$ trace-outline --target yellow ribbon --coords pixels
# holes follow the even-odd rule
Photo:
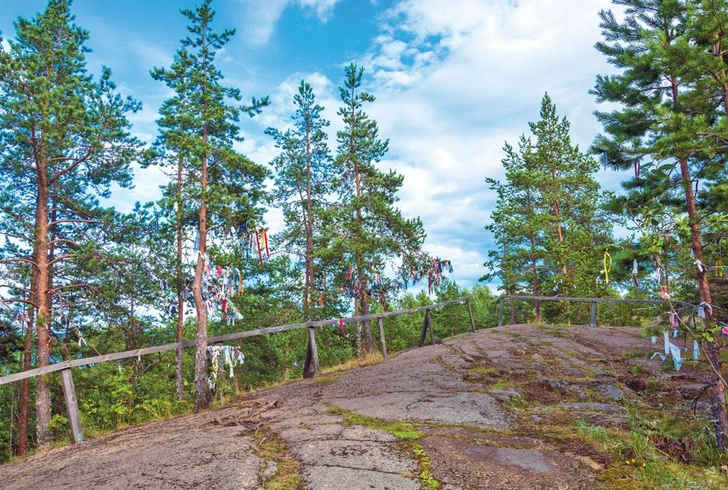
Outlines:
[[[605,277],[605,284],[609,285],[609,273],[611,269],[612,264],[612,260],[611,256],[607,251],[604,252],[603,262]]]

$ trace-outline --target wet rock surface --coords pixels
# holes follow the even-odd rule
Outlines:
[[[444,489],[600,489],[599,472],[610,459],[590,446],[551,433],[549,427],[586,421],[594,425],[613,426],[626,422],[625,402],[640,395],[645,386],[623,368],[618,373],[614,364],[622,355],[652,349],[634,328],[563,328],[516,325],[459,336],[435,345],[409,350],[381,363],[285,385],[254,394],[233,406],[128,429],[71,446],[46,452],[0,467],[0,487],[9,489],[98,488],[238,488],[262,489],[279,475],[286,462],[260,450],[270,436],[281,440],[280,454],[297,463],[298,483],[289,488],[328,489],[420,489],[438,485]],[[701,379],[685,378],[684,398],[699,392]],[[406,436],[390,429],[393,422],[400,423],[414,435]],[[263,428],[272,435],[262,437]]]

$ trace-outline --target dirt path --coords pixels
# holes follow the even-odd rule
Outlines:
[[[290,384],[256,394],[235,406],[128,429],[74,446],[54,450],[0,467],[0,487],[10,489],[54,489],[58,488],[255,489],[276,484],[283,488],[325,489],[403,489],[442,488],[447,490],[489,488],[512,489],[604,489],[597,477],[609,458],[568,433],[576,417],[604,427],[625,424],[623,401],[639,395],[631,390],[640,384],[625,372],[624,354],[656,350],[633,329],[543,328],[528,326],[509,326],[456,337],[437,345],[407,351],[383,363]],[[684,386],[695,386],[701,379],[685,377]],[[645,364],[647,369],[660,370],[660,360]]]

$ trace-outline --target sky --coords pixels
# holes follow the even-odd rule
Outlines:
[[[380,138],[389,139],[389,151],[379,165],[383,170],[394,169],[405,177],[397,204],[406,218],[421,217],[427,234],[425,250],[453,262],[452,279],[465,288],[473,286],[486,271],[483,265],[493,244],[486,229],[496,197],[483,180],[487,177],[502,179],[503,143],[516,144],[520,135],[528,132],[528,121],[538,121],[541,98],[548,91],[560,115],[570,120],[572,141],[585,151],[601,128],[592,113],[599,108],[590,92],[597,75],[614,72],[593,46],[601,37],[598,10],[612,8],[608,0],[213,0],[216,31],[234,27],[238,32],[215,60],[228,85],[241,89],[244,98],[270,96],[271,104],[261,115],[240,122],[244,141],[236,148],[258,163],[267,164],[277,155],[272,138],[264,134],[265,127],[287,128],[294,110],[293,96],[302,78],[311,84],[330,124],[330,147],[336,150],[335,131],[343,127],[336,114],[341,103],[337,89],[343,82],[344,67],[353,62],[365,68],[364,88],[377,98],[364,109],[378,122]],[[88,69],[95,74],[108,65],[121,94],[142,101],[144,110],[130,117],[135,135],[149,143],[156,137],[157,110],[172,93],[148,74],[153,67],[169,67],[180,39],[187,35],[185,19],[178,9],[195,7],[197,0],[75,0],[72,5],[77,24],[90,31]],[[136,170],[135,189],[115,192],[111,204],[127,212],[135,202],[155,200],[166,177],[157,169]],[[13,23],[19,16],[29,18],[45,8],[46,0],[0,0],[0,30],[6,40],[14,37]],[[605,189],[617,190],[622,176],[611,171],[600,171],[597,178]],[[265,216],[272,233],[282,229],[281,214],[273,210]]]

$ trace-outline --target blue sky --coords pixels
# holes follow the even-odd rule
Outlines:
[[[393,168],[406,177],[398,205],[407,217],[421,216],[428,234],[425,247],[432,253],[454,261],[453,279],[466,288],[472,286],[483,273],[491,238],[484,229],[496,199],[484,182],[485,177],[502,178],[501,162],[503,142],[516,143],[520,134],[528,131],[528,121],[537,121],[542,95],[548,91],[560,114],[571,120],[573,141],[585,149],[600,129],[592,114],[598,107],[589,92],[597,75],[612,71],[593,46],[600,38],[598,10],[611,8],[606,0],[215,0],[216,29],[236,28],[237,34],[216,61],[230,85],[240,88],[246,98],[270,95],[272,105],[261,115],[241,123],[245,141],[237,148],[259,163],[269,163],[276,153],[272,140],[262,132],[267,126],[285,128],[293,111],[292,97],[301,78],[311,83],[328,119],[332,121],[330,146],[335,149],[335,131],[342,126],[337,120],[338,90],[345,65],[354,62],[366,68],[365,88],[378,99],[365,110],[379,123],[381,137],[390,139],[390,151],[381,163],[383,169]],[[133,116],[134,133],[146,142],[156,136],[155,118],[160,105],[171,93],[148,75],[153,66],[169,66],[180,39],[187,35],[180,8],[194,8],[195,0],[74,0],[72,8],[78,24],[90,31],[88,68],[97,74],[103,64],[110,67],[122,94],[132,96],[144,104],[143,111]],[[114,202],[119,208],[158,197],[157,190],[165,178],[158,170],[137,170],[136,189],[115,195]],[[19,16],[28,17],[45,8],[46,0],[0,0],[0,28],[5,39],[14,37],[13,21]],[[608,171],[597,175],[604,188],[617,189],[620,176]],[[280,215],[273,211],[266,216],[273,232],[280,228]]]

